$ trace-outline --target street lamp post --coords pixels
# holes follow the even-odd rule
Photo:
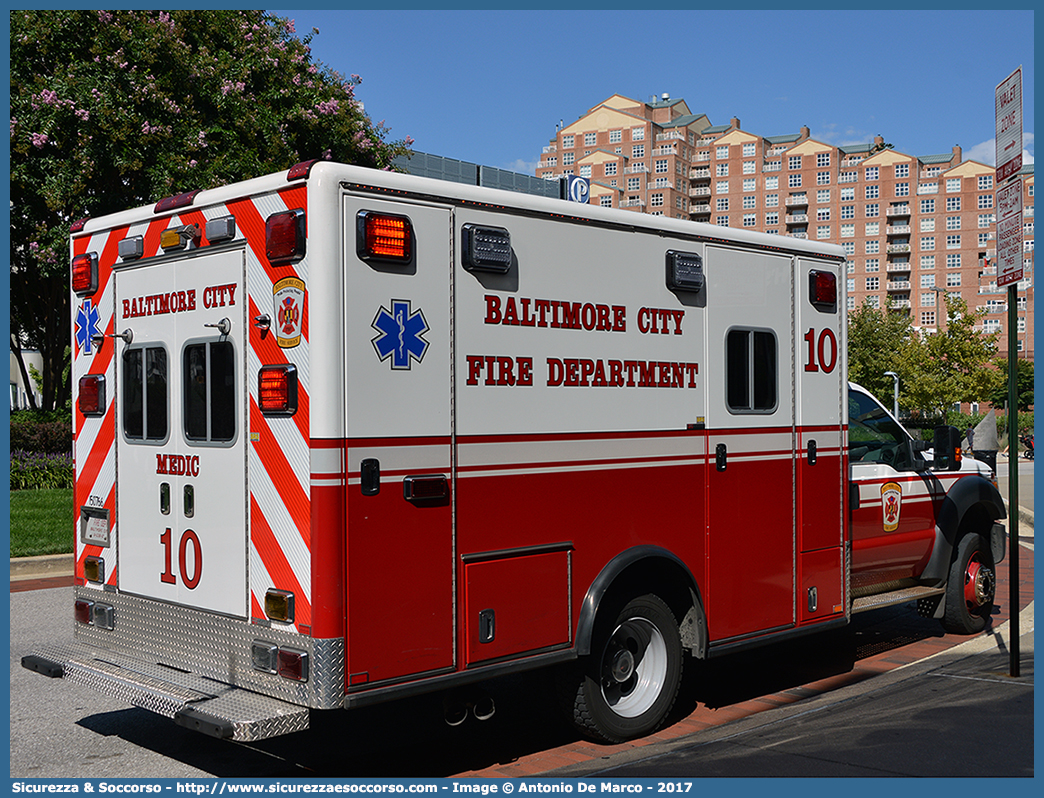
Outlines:
[[[899,381],[899,377],[895,372],[890,371],[885,372],[885,376],[891,376],[893,379],[893,416],[898,420],[898,403]]]

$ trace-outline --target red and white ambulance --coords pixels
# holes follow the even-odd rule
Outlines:
[[[82,683],[216,736],[250,740],[306,728],[311,710],[355,707],[473,684],[508,671],[556,665],[577,725],[595,739],[620,740],[648,733],[662,723],[676,697],[686,655],[701,658],[846,624],[858,609],[921,599],[921,610],[966,633],[983,628],[993,603],[994,562],[1004,555],[1003,504],[986,469],[960,463],[955,429],[939,429],[932,461],[871,396],[847,383],[844,255],[840,247],[326,162],[309,162],[276,174],[76,224],[71,237],[76,488],[75,640],[27,655],[25,667]]]

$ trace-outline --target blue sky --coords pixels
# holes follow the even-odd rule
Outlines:
[[[386,122],[392,139],[413,137],[415,150],[531,174],[561,119],[567,125],[616,92],[643,102],[665,93],[684,99],[692,112],[706,114],[714,125],[739,117],[743,130],[763,136],[790,134],[807,124],[816,139],[837,145],[869,142],[878,133],[897,150],[915,156],[943,153],[960,144],[965,158],[994,164],[994,87],[1021,65],[1024,85],[1024,148],[1029,162],[1033,155],[1034,14],[1028,10],[833,11],[829,10],[645,11],[617,10],[430,11],[300,10],[273,12],[294,19],[299,36],[317,28],[312,55],[343,74],[363,77],[356,94],[373,120]]]

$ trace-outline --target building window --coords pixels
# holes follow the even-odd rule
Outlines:
[[[867,277],[865,281],[865,286],[866,290],[870,291],[879,290],[880,286],[880,278],[876,276],[872,277]]]
[[[875,203],[865,205],[864,213],[865,217],[870,218],[879,217],[879,204]]]
[[[830,208],[817,208],[817,221],[830,221]]]
[[[643,141],[645,138],[645,129],[643,125],[638,127],[633,127],[631,130],[631,137],[632,141]]]
[[[715,217],[716,224],[720,226],[729,227],[729,217],[726,215]]]
[[[991,190],[993,187],[993,175],[980,175],[978,178],[978,190]]]
[[[935,274],[934,273],[930,274],[924,274],[920,275],[920,288],[930,288],[935,286]]]
[[[999,333],[1001,329],[1001,319],[985,319],[983,322],[983,331],[987,334]]]
[[[742,185],[742,190],[745,192],[751,192],[756,191],[756,187],[757,181],[755,177],[750,179],[744,179]]]
[[[841,246],[845,255],[849,258],[853,257],[855,254],[855,242],[842,242]]]
[[[618,143],[622,142],[622,130],[613,130],[609,132],[609,140],[608,138],[610,144]]]
[[[588,164],[589,165],[581,165],[579,171],[581,177],[591,178],[592,166]]]
[[[829,188],[824,190],[817,190],[817,203],[826,203],[830,202],[830,192]]]
[[[777,176],[765,177],[765,187],[766,191],[774,190],[778,190],[779,186],[779,177]]]
[[[978,235],[978,247],[986,247],[991,239],[991,233],[980,232]]]
[[[874,258],[872,259],[866,259],[865,270],[868,274],[869,273],[879,272],[879,259]]]
[[[948,235],[946,238],[946,243],[947,249],[959,249],[961,245],[961,235]]]
[[[654,163],[654,169],[655,173],[666,173],[669,171],[668,166],[668,159],[657,159]]]
[[[961,190],[961,178],[952,178],[946,180],[946,189],[947,193],[958,192]]]
[[[931,251],[935,249],[935,236],[925,236],[920,239],[919,249],[923,251]]]
[[[920,202],[920,212],[928,214],[935,212],[935,199],[922,199]]]
[[[961,216],[950,216],[946,218],[946,230],[961,230]]]
[[[865,254],[878,254],[880,251],[880,242],[876,240],[869,240],[865,242]]]
[[[946,198],[946,211],[948,212],[961,211],[961,196],[951,197]]]
[[[752,174],[756,173],[756,162],[752,161],[744,161],[742,168],[743,174]]]
[[[662,207],[664,204],[664,194],[659,192],[650,195],[650,205],[653,207]]]
[[[756,214],[743,214],[743,227],[756,227]]]
[[[831,180],[830,181],[831,175],[829,171],[825,171],[823,172],[817,172],[817,185],[823,185],[830,184]]]
[[[822,240],[830,238],[830,233],[831,229],[830,225],[821,225],[817,227],[817,239]]]
[[[658,177],[655,181],[655,187],[658,188],[669,187],[670,183],[668,177]]]
[[[802,175],[799,173],[795,174],[788,175],[788,187],[793,188],[800,187],[802,184]]]
[[[987,209],[993,207],[993,195],[988,194],[986,195],[978,195],[978,209]]]
[[[564,149],[569,149],[574,147],[574,135],[564,135],[562,138],[562,145]]]
[[[921,316],[921,322],[922,326],[935,326],[935,311],[922,311]]]
[[[934,269],[936,264],[936,260],[934,255],[925,255],[920,258],[920,268],[925,269]]]
[[[920,295],[920,305],[923,307],[935,307],[937,303],[937,294],[933,291],[925,292]]]
[[[879,167],[874,166],[872,167],[865,167],[865,175],[864,179],[868,181],[875,181],[879,179]]]
[[[792,170],[797,170],[801,169],[801,156],[800,155],[796,156],[788,156],[788,168]]]
[[[869,222],[865,224],[865,236],[876,236],[880,234],[879,232],[880,224],[879,222]]]
[[[869,185],[865,187],[865,199],[878,199],[880,196],[880,187],[877,185]]]
[[[629,177],[627,181],[627,191],[636,191],[640,189],[640,178],[636,177]]]
[[[909,178],[909,164],[896,164],[894,168],[895,170],[895,178]]]
[[[729,192],[729,181],[718,181],[715,185],[715,193],[720,194],[724,194]]]
[[[774,226],[779,224],[779,211],[775,212],[767,213],[766,212],[765,221],[766,226]]]
[[[921,232],[933,232],[935,229],[935,218],[933,217],[921,219],[919,223]]]
[[[716,176],[721,177],[728,176],[729,172],[729,163],[720,163],[716,165]]]
[[[842,224],[840,227],[840,236],[843,238],[854,237],[855,231],[855,224]]]
[[[754,157],[756,154],[756,143],[753,142],[743,143],[742,152],[742,157]]]
[[[927,194],[938,194],[938,182],[933,183],[919,183],[917,191],[918,195]]]
[[[951,254],[947,254],[946,259],[946,268],[960,268],[961,264],[961,253],[953,253]]]
[[[840,191],[840,199],[842,202],[855,200],[855,187],[843,187]]]
[[[564,152],[563,155],[563,165],[572,165],[575,161],[575,154],[571,152]]]
[[[597,133],[593,132],[588,132],[584,134],[584,142],[585,146],[592,146],[596,145],[597,141]]]
[[[895,196],[900,197],[909,196],[910,191],[908,182],[901,183],[895,183]]]
[[[843,205],[840,209],[840,219],[854,219],[855,215],[855,205]]]
[[[632,145],[632,158],[644,158],[645,151],[644,145]]]
[[[941,167],[937,166],[933,166],[925,169],[925,177],[937,177],[941,171]]]
[[[756,196],[752,195],[743,197],[743,209],[752,209],[756,208]]]
[[[599,198],[599,203],[601,207],[612,207],[612,195],[604,195]]]
[[[729,198],[719,198],[716,202],[716,211],[729,211]]]
[[[718,159],[726,159],[729,157],[728,146],[718,146],[715,150],[715,157]]]
[[[830,152],[817,153],[817,167],[821,168],[830,166]]]
[[[778,207],[779,203],[779,194],[765,194],[765,203],[766,207]]]
[[[612,176],[617,174],[617,170],[618,164],[615,162],[609,162],[604,164],[604,174],[607,176]]]

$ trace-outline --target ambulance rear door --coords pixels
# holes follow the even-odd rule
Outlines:
[[[241,247],[217,252],[210,250],[117,269],[115,276],[116,312],[116,380],[117,514],[121,531],[118,542],[118,588],[124,592],[242,618],[248,613],[245,437],[245,331],[244,252]]]

